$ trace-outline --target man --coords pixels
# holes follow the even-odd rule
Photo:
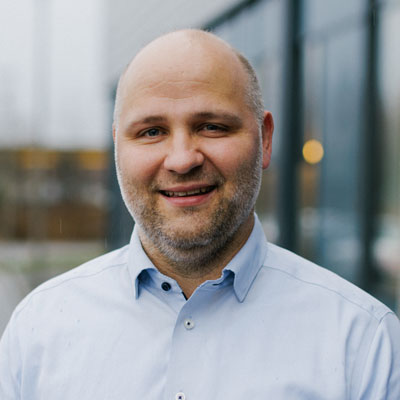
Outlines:
[[[175,399],[179,400],[230,399],[336,399],[400,399],[400,323],[392,312],[370,296],[333,274],[291,253],[266,242],[260,223],[254,215],[254,205],[260,187],[261,173],[270,162],[273,121],[270,113],[263,111],[258,83],[248,61],[213,34],[194,30],[185,30],[168,34],[152,42],[135,57],[121,77],[116,100],[114,131],[118,177],[123,197],[136,223],[130,244],[41,285],[18,306],[2,339],[0,353],[0,399]]]

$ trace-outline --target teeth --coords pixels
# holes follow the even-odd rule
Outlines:
[[[208,188],[202,188],[189,191],[181,192],[166,191],[164,192],[167,196],[172,197],[180,197],[189,196],[207,193],[207,192],[211,191],[210,190],[209,186]]]

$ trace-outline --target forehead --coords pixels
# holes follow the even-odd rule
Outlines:
[[[181,35],[177,37],[160,39],[140,52],[130,65],[123,78],[121,85],[121,99],[123,104],[126,100],[137,99],[144,96],[156,95],[160,97],[189,97],[198,93],[228,97],[244,98],[248,78],[236,54],[224,43],[212,38],[194,38]]]

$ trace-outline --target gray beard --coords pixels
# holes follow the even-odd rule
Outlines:
[[[122,175],[117,162],[117,174],[125,204],[146,238],[142,238],[142,241],[146,241],[156,248],[163,257],[182,275],[200,275],[210,271],[216,260],[221,259],[229,245],[234,239],[238,230],[253,211],[256,199],[258,195],[261,183],[262,161],[262,153],[261,148],[253,160],[244,164],[239,168],[235,178],[236,190],[233,197],[224,199],[214,211],[209,223],[201,233],[195,235],[180,235],[168,230],[168,221],[148,204],[140,200],[140,196],[136,188]],[[186,181],[198,176],[204,176],[200,170],[187,173]],[[189,214],[196,210],[189,207],[183,211]]]

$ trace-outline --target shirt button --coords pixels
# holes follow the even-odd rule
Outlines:
[[[164,282],[161,284],[161,288],[165,291],[169,291],[171,289],[171,285],[167,282]]]
[[[193,329],[195,325],[192,319],[188,318],[184,320],[184,325],[187,330],[189,330]]]
[[[185,398],[186,398],[184,393],[182,392],[180,392],[176,394],[175,399],[178,400],[185,400]]]

